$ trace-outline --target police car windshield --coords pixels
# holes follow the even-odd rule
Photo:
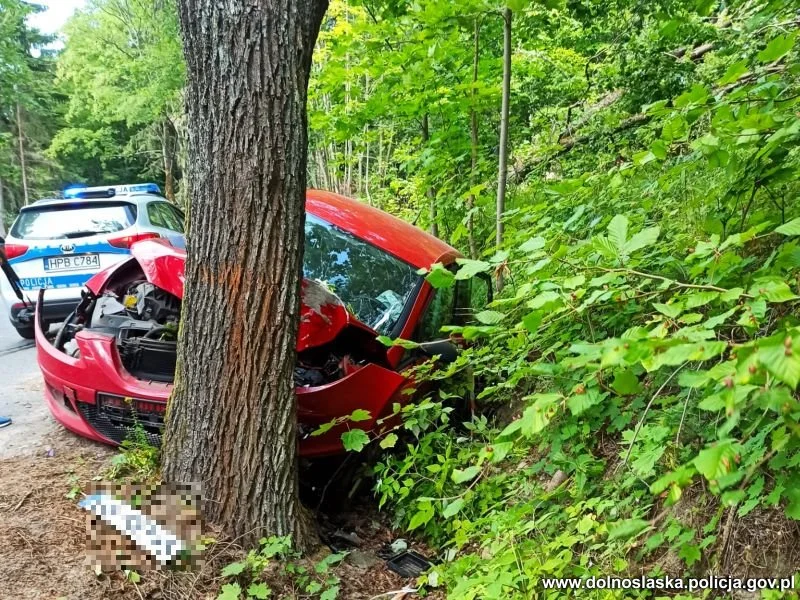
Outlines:
[[[75,239],[118,232],[132,226],[136,222],[137,211],[136,206],[125,202],[95,201],[90,202],[35,206],[24,208],[10,233],[16,239],[35,240]]]

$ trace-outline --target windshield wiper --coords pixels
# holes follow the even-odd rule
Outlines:
[[[100,235],[105,232],[101,232],[90,230],[78,230],[80,231],[75,231],[64,233],[51,239],[60,239],[64,238],[69,239],[92,236],[96,235]]]

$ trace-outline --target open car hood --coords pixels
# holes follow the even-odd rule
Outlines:
[[[373,330],[356,319],[348,310],[340,298],[331,292],[320,282],[304,279],[302,285],[300,320],[297,343],[297,352],[329,343],[334,340],[345,327],[352,325],[365,330],[377,336]],[[164,240],[144,240],[133,245],[131,249],[132,255],[140,265],[147,281],[182,300],[184,293],[186,252],[172,246]],[[101,273],[87,285],[95,293],[100,293],[103,284],[110,274]]]
[[[173,246],[165,240],[144,240],[132,245],[131,253],[140,265],[148,281],[158,287],[183,300],[185,277],[186,252]]]

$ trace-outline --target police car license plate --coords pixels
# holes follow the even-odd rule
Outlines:
[[[57,272],[83,270],[96,270],[100,268],[100,260],[98,254],[84,254],[80,255],[58,256],[44,258],[44,270],[47,272]]]

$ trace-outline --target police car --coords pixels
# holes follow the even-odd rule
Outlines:
[[[131,244],[144,239],[164,238],[176,247],[185,248],[184,214],[164,198],[156,184],[69,188],[65,191],[63,199],[46,199],[22,208],[5,241],[5,251],[10,264],[19,278],[25,301],[19,300],[7,280],[0,276],[0,298],[9,312],[11,323],[22,338],[34,339],[33,308],[37,291],[42,288],[49,289],[43,308],[43,321],[47,324],[63,321],[71,312],[80,298],[82,287],[94,274],[121,261],[129,255]]]

